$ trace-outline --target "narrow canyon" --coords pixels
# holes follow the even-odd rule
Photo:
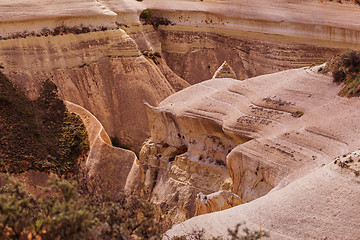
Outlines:
[[[129,239],[231,239],[228,233],[240,223],[252,230],[266,231],[271,239],[357,239],[360,234],[360,137],[360,103],[359,99],[360,91],[360,3],[356,0],[329,1],[325,0],[252,0],[77,0],[14,0],[10,2],[0,2],[0,71],[23,96],[27,102],[35,102],[43,96],[44,82],[53,82],[68,111],[78,115],[86,128],[89,148],[84,161],[79,166],[86,179],[96,179],[110,192],[134,195],[151,202],[170,223],[160,237],[145,237],[136,229]],[[8,174],[40,186],[40,179],[49,179],[49,171],[30,173],[22,172]],[[0,115],[0,160],[4,162],[7,155],[4,141],[7,118]],[[0,107],[12,109],[8,89],[4,87],[0,92]],[[202,238],[193,238],[191,234],[200,230]],[[108,239],[127,239],[114,236]]]

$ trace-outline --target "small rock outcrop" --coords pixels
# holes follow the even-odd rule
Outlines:
[[[356,176],[360,176],[360,150],[358,150],[351,153],[345,154],[342,154],[344,155],[338,157],[334,160],[334,164],[338,166],[343,170],[354,174]]]
[[[265,196],[249,203],[240,205],[226,211],[221,211],[210,214],[198,216],[175,226],[165,234],[170,239],[175,236],[181,236],[195,229],[205,229],[205,238],[211,239],[211,236],[228,236],[228,229],[233,229],[239,223],[246,223],[246,227],[252,230],[257,230],[261,229],[269,232],[270,239],[316,239],[320,237],[324,239],[356,239],[360,232],[359,204],[360,204],[359,196],[360,192],[359,183],[359,177],[353,174],[349,174],[338,166],[331,163],[314,170],[298,180],[291,182],[288,186],[271,192]]]
[[[204,193],[199,193],[196,198],[196,212],[195,214],[196,216],[204,214],[223,210],[234,207],[238,205],[242,204],[240,197],[230,191],[221,191],[207,195],[202,194]]]
[[[217,69],[212,78],[231,78],[236,79],[236,75],[234,71],[229,65],[226,61]]]

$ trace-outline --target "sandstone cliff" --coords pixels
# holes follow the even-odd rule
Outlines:
[[[180,76],[192,84],[209,79],[223,62],[227,61],[234,69],[238,78],[243,79],[287,69],[322,63],[335,54],[345,48],[354,48],[359,49],[359,26],[357,22],[360,5],[356,4],[340,4],[336,2],[315,1],[309,0],[305,1],[291,2],[284,0],[269,1],[263,0],[250,1],[246,0],[233,0],[223,1],[215,0],[199,1],[193,0],[189,1],[179,0],[168,2],[157,0],[144,0],[145,5],[154,10],[155,15],[168,19],[176,25],[163,26],[159,28],[162,34],[163,52],[169,66]]]
[[[196,216],[213,212],[220,211],[242,204],[240,197],[230,191],[218,191],[220,192],[213,193],[209,195],[204,195],[203,193],[199,193],[196,198],[196,212],[195,214]]]
[[[44,28],[48,29],[52,29],[59,26],[66,26],[70,27],[84,25],[92,28],[105,27],[115,27],[116,14],[95,0],[80,0],[75,2],[67,0],[46,0],[42,1],[34,0],[28,0],[24,1],[20,0],[16,0],[9,2],[1,2],[0,5],[1,12],[0,37],[11,37],[15,34],[25,33],[30,34],[33,32],[38,35]]]
[[[291,190],[289,183],[296,187],[297,179],[304,177],[318,181],[321,177],[330,182],[339,176],[340,184],[349,184],[346,194],[356,185],[352,178],[342,177],[327,166],[317,170],[317,175],[307,175],[309,171],[328,163],[335,157],[354,150],[359,146],[358,113],[353,110],[359,107],[357,99],[346,99],[336,96],[339,87],[332,84],[330,77],[319,74],[314,70],[302,68],[254,78],[241,82],[234,79],[212,79],[170,96],[177,91],[210,78],[225,60],[232,67],[237,78],[241,79],[322,62],[345,48],[359,49],[358,5],[350,3],[342,4],[326,1],[291,1],[241,0],[217,1],[177,0],[173,1],[147,0],[140,2],[132,0],[80,0],[75,3],[67,0],[25,1],[16,0],[10,3],[0,3],[0,68],[32,98],[36,98],[40,83],[48,78],[57,84],[62,98],[74,103],[68,105],[83,116],[90,132],[92,148],[87,163],[91,175],[99,174],[108,177],[116,189],[138,190],[169,212],[175,223],[185,220],[195,215],[197,194],[201,192],[212,197],[213,203],[198,202],[198,213],[223,209],[241,202],[248,203],[237,207],[244,218],[261,205],[270,220],[265,227],[279,236],[295,237],[299,230],[289,231],[279,221],[270,219],[271,205],[262,205],[268,197],[283,206],[290,202],[300,207],[296,209],[310,215],[297,200],[311,203],[313,198],[302,199]],[[156,16],[165,18],[174,23],[154,29],[151,25],[142,25],[137,16],[146,8],[151,8]],[[109,135],[119,137],[122,144],[137,151],[151,132],[151,139],[146,141],[138,158],[131,152],[110,147]],[[353,201],[351,193],[343,200],[335,201],[331,207]],[[229,225],[215,227],[219,233],[224,233]],[[312,238],[311,229],[299,236]],[[316,182],[318,188],[324,187],[323,194],[330,194],[326,187]],[[317,205],[318,212],[332,213]],[[299,191],[315,193],[299,185]],[[234,193],[222,195],[211,194],[218,191]],[[298,198],[283,197],[287,191]],[[274,207],[280,214],[288,208]],[[259,224],[256,215],[254,217],[250,224]],[[326,228],[319,228],[316,233],[326,233]],[[294,224],[290,215],[283,217]],[[179,226],[173,231],[184,231]],[[237,199],[233,205],[228,199]],[[150,104],[144,107],[143,100]],[[350,226],[354,224],[343,221]]]
[[[142,143],[149,134],[146,114],[143,104],[144,100],[152,104],[156,104],[177,90],[186,88],[189,84],[174,74],[159,55],[157,61],[144,57],[141,52],[145,49],[152,50],[152,41],[146,41],[148,45],[139,47],[132,37],[137,34],[143,35],[138,16],[144,7],[139,2],[126,0],[122,1],[81,1],[71,4],[65,0],[47,1],[47,4],[30,0],[24,7],[20,1],[16,1],[11,4],[1,3],[0,8],[2,13],[0,51],[0,65],[4,72],[12,81],[16,83],[32,98],[36,98],[38,86],[46,79],[52,80],[58,87],[62,98],[82,106],[94,114],[104,125],[111,136],[118,137],[122,145],[138,151]],[[117,24],[132,28],[129,34],[122,30],[117,28]]]

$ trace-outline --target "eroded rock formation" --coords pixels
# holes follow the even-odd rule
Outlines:
[[[6,40],[1,46],[1,59],[5,70],[10,79],[26,90],[29,95],[37,96],[35,89],[46,79],[52,80],[58,87],[62,98],[80,105],[92,112],[104,125],[111,136],[119,136],[123,144],[131,146],[137,150],[147,135],[147,120],[143,105],[143,100],[153,103],[158,102],[169,95],[175,92],[160,70],[153,63],[142,56],[133,40],[122,30],[112,30],[108,31],[77,35],[71,35]]]
[[[177,91],[210,78],[225,60],[231,65],[237,78],[241,79],[322,62],[345,48],[359,49],[360,29],[356,23],[360,7],[356,4],[306,0],[297,2],[256,0],[203,1],[119,0],[81,0],[74,3],[68,0],[26,1],[15,0],[10,3],[0,3],[0,68],[32,98],[36,98],[40,83],[47,79],[53,80],[59,88],[61,97],[75,104],[68,105],[79,113],[88,124],[92,147],[87,164],[91,175],[106,175],[116,189],[137,190],[169,211],[175,223],[185,220],[195,215],[197,194],[201,192],[207,196],[212,196],[210,205],[198,201],[198,213],[223,209],[241,202],[253,202],[238,207],[241,220],[248,218],[253,226],[259,222],[261,214],[250,215],[257,208],[264,209],[267,229],[275,231],[275,237],[280,236],[311,238],[327,232],[324,228],[299,233],[306,223],[298,224],[300,229],[286,230],[281,221],[271,221],[271,206],[278,213],[300,211],[302,217],[309,216],[309,209],[298,202],[311,203],[317,195],[314,189],[310,189],[294,180],[303,177],[310,184],[313,180],[323,194],[329,194],[330,190],[340,195],[340,188],[327,188],[318,179],[332,180],[339,177],[340,184],[348,184],[346,199],[330,203],[332,208],[352,200],[357,191],[349,191],[357,184],[327,166],[318,170],[315,175],[305,175],[311,170],[328,163],[335,157],[354,150],[359,146],[358,113],[353,110],[359,107],[358,101],[336,97],[339,87],[334,85],[329,78],[310,69],[298,69],[249,79],[243,82],[232,79],[214,79],[189,88],[161,101]],[[140,11],[151,7],[155,15],[172,23],[158,26],[156,30],[150,25],[143,26],[139,20]],[[104,127],[111,136],[118,136],[122,144],[138,151],[144,139],[151,134],[151,139],[145,142],[138,159],[132,152],[112,148]],[[343,159],[337,166],[346,170],[349,164],[352,174],[358,174],[358,166]],[[331,210],[323,208],[324,204],[315,206],[327,214],[334,214]],[[307,192],[311,197],[302,199],[298,191]],[[343,216],[340,220],[352,227],[359,227],[347,222]],[[237,203],[226,202],[229,196]],[[144,107],[143,100],[152,105]],[[211,194],[218,191],[226,194]],[[216,228],[223,233],[225,228]],[[356,210],[348,216],[355,216]]]
[[[169,237],[163,239],[168,239],[174,236],[181,236],[192,231],[194,229],[205,229],[205,239],[215,236],[227,236],[228,229],[234,229],[236,224],[241,223],[250,229],[259,231],[261,229],[270,233],[270,239],[322,239],[356,239],[359,234],[359,193],[359,177],[355,176],[352,172],[343,169],[332,163],[330,163],[297,180],[292,182],[284,188],[271,192],[265,196],[255,200],[247,204],[243,204],[227,210],[199,216],[193,218],[174,227],[165,235]]]
[[[145,188],[151,199],[157,202],[171,205],[170,196],[178,195],[177,199],[191,203],[187,205],[172,204],[173,208],[180,212],[190,211],[188,216],[193,214],[197,193],[203,192],[206,196],[211,192],[228,189],[240,197],[242,202],[249,202],[265,195],[274,188],[279,189],[317,167],[328,163],[337,156],[357,149],[360,142],[357,138],[360,131],[356,120],[360,114],[352,109],[360,107],[358,100],[337,97],[337,93],[340,87],[333,84],[330,77],[317,72],[317,69],[301,68],[258,77],[242,81],[231,79],[214,79],[194,85],[167,98],[157,107],[148,108],[151,133],[151,139],[142,148],[147,152],[140,160],[139,166],[142,170],[142,178],[145,182]],[[164,154],[167,149],[174,149],[172,156]],[[185,187],[188,191],[192,190],[191,194],[183,195]],[[185,150],[175,154],[175,150],[180,148]],[[157,151],[146,151],[154,146]]]
[[[70,112],[73,112],[79,115],[83,121],[87,129],[90,146],[90,151],[86,160],[84,168],[87,172],[90,178],[95,177],[97,181],[101,181],[101,186],[108,191],[119,191],[124,190],[128,175],[131,169],[133,162],[137,160],[135,153],[129,150],[124,149],[112,146],[110,138],[106,131],[98,119],[83,107],[70,102],[66,102],[66,105]]]
[[[36,85],[48,77],[58,84],[63,98],[87,108],[103,123],[110,135],[119,137],[122,143],[138,151],[143,140],[148,136],[147,120],[142,103],[143,99],[154,106],[174,92],[189,86],[180,76],[192,84],[211,78],[216,69],[226,60],[234,70],[237,78],[242,79],[276,71],[322,62],[344,48],[358,48],[358,27],[350,20],[356,17],[357,5],[342,4],[308,1],[292,4],[279,0],[272,4],[265,1],[211,1],[206,2],[177,0],[172,2],[152,1],[108,0],[94,1],[81,0],[70,6],[68,0],[42,1],[30,1],[24,6],[21,1],[14,1],[10,4],[1,4],[1,44],[0,65],[8,75],[31,95],[36,95]],[[150,7],[156,16],[166,18],[172,23],[166,26],[160,25],[157,31],[150,25],[143,26],[139,19],[141,11]],[[140,56],[146,51],[158,53],[160,58],[156,60]],[[345,19],[337,15],[338,11],[349,17]],[[261,7],[270,8],[269,12],[261,11]],[[309,16],[305,17],[297,12],[306,12]],[[118,30],[119,26],[127,32]]]

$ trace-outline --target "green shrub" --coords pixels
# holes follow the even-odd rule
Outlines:
[[[145,9],[140,15],[140,19],[145,21],[149,21],[153,16],[153,11],[150,9]]]
[[[150,59],[157,65],[159,64],[158,58],[161,58],[161,54],[159,52],[147,51],[143,51],[142,54],[146,57]]]
[[[157,30],[160,25],[165,25],[165,26],[169,25],[173,25],[173,23],[169,20],[165,18],[161,17],[154,16],[154,14],[152,10],[150,9],[146,9],[140,14],[140,18],[141,22],[145,25],[153,25],[153,27]]]
[[[265,231],[261,230],[257,231],[252,231],[245,227],[242,230],[244,235],[240,234],[239,231],[241,224],[237,224],[234,230],[228,229],[228,234],[232,240],[256,240],[261,239],[265,237],[269,237],[269,233]]]
[[[0,239],[4,239],[8,236],[12,239],[23,239],[27,236],[32,236],[35,240],[39,237],[44,240],[61,239],[122,239],[126,240],[136,236],[142,239],[159,239],[163,229],[163,220],[159,211],[156,206],[138,197],[125,194],[121,192],[112,192],[104,191],[101,185],[96,181],[90,181],[71,182],[60,179],[55,175],[51,177],[47,188],[40,192],[40,196],[47,196],[45,197],[36,197],[26,192],[18,182],[14,181],[3,175],[1,178],[2,186],[0,186]]]
[[[333,82],[340,84],[344,84],[343,88],[340,90],[339,95],[342,96],[352,97],[356,96],[360,96],[360,51],[347,51],[336,56],[329,61],[325,67],[324,72],[331,72],[333,76]]]
[[[35,101],[31,101],[13,84],[4,75],[0,73],[0,157],[1,161],[0,168],[0,172],[19,173],[32,169],[47,172],[56,172],[60,174],[69,175],[78,172],[81,161],[86,157],[89,147],[86,128],[79,116],[68,112],[64,103],[58,96],[58,90],[55,84],[48,80],[43,83],[40,90],[39,98]]]
[[[2,95],[0,95],[0,106],[7,106],[11,104],[11,103],[7,97]]]
[[[302,117],[304,114],[304,112],[303,112],[299,110],[292,113],[292,115],[293,117],[298,118]]]
[[[240,226],[243,224],[237,224],[233,230],[229,228],[228,230],[228,234],[229,238],[224,238],[220,236],[214,237],[214,236],[210,239],[215,240],[222,240],[226,239],[237,240],[255,240],[262,239],[266,238],[270,236],[268,232],[262,230],[256,231],[252,231],[245,227],[242,230],[242,234],[240,231]],[[195,229],[189,233],[185,235],[179,236],[175,236],[171,239],[174,240],[203,240],[208,239],[210,238],[205,238],[205,230],[203,229]]]
[[[4,175],[1,176],[0,199],[0,239],[5,239],[4,237],[6,236],[10,239],[19,239],[27,233],[32,231],[37,218],[38,210],[36,201],[34,197],[26,192],[18,182],[16,182]]]
[[[346,79],[346,75],[343,70],[339,69],[335,69],[332,73],[334,82],[340,83],[344,81]]]

